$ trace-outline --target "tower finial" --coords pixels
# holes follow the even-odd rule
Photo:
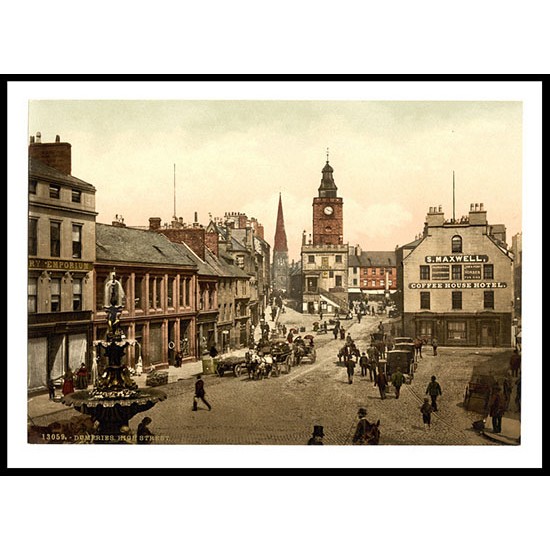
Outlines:
[[[326,151],[327,153],[327,164],[329,161],[329,149],[328,146]]]

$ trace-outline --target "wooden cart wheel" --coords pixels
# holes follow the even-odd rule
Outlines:
[[[242,372],[242,370],[241,365],[236,365],[234,369],[234,373],[235,377],[240,377]]]

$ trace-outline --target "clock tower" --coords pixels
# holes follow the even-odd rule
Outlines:
[[[334,181],[333,174],[333,168],[330,166],[327,154],[327,161],[322,171],[322,175],[321,184],[318,189],[318,197],[314,197],[313,202],[313,245],[319,245],[330,244],[334,245],[343,244],[343,199],[337,196],[337,188]]]

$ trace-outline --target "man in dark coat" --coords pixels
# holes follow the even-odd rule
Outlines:
[[[208,408],[208,410],[211,410],[211,405],[206,401],[205,396],[204,382],[200,374],[197,376],[197,380],[195,384],[195,395],[193,401],[193,410],[196,411],[197,407],[198,400],[201,399]]]
[[[398,399],[400,395],[400,389],[405,380],[405,378],[399,367],[398,367],[393,375],[391,380],[394,387],[396,400],[397,399]]]
[[[500,385],[494,386],[493,394],[491,400],[490,408],[489,413],[492,419],[493,433],[500,433],[502,429],[502,417],[506,409],[506,405],[505,398],[501,391]]]
[[[518,376],[520,370],[521,364],[521,356],[518,351],[517,348],[515,348],[510,359],[510,367],[512,376],[514,377]]]
[[[361,368],[361,376],[363,377],[367,375],[367,373],[369,366],[369,360],[365,352],[362,352],[361,356],[359,360],[359,364]]]
[[[434,412],[438,410],[437,405],[437,397],[443,394],[440,385],[436,380],[436,376],[433,375],[431,378],[431,382],[428,385],[426,391],[426,395],[430,395],[432,408]]]
[[[308,441],[307,445],[323,445],[323,436],[324,438],[323,426],[315,425],[313,431],[312,436]]]
[[[386,399],[386,395],[387,379],[386,374],[385,374],[383,369],[379,368],[378,374],[376,375],[374,383],[374,386],[378,386],[381,398],[382,400]]]

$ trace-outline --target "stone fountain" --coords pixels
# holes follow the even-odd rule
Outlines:
[[[131,378],[128,368],[123,364],[127,347],[135,345],[135,341],[127,339],[120,326],[120,315],[123,309],[124,291],[113,270],[105,285],[104,294],[104,308],[107,313],[108,326],[105,339],[95,342],[95,353],[98,358],[105,357],[108,363],[103,372],[96,378],[92,391],[84,390],[74,392],[62,397],[62,403],[84,414],[89,415],[97,422],[96,443],[124,441],[124,435],[127,431],[130,419],[137,414],[150,409],[157,403],[166,399],[166,394],[160,390],[147,388],[140,389]]]

